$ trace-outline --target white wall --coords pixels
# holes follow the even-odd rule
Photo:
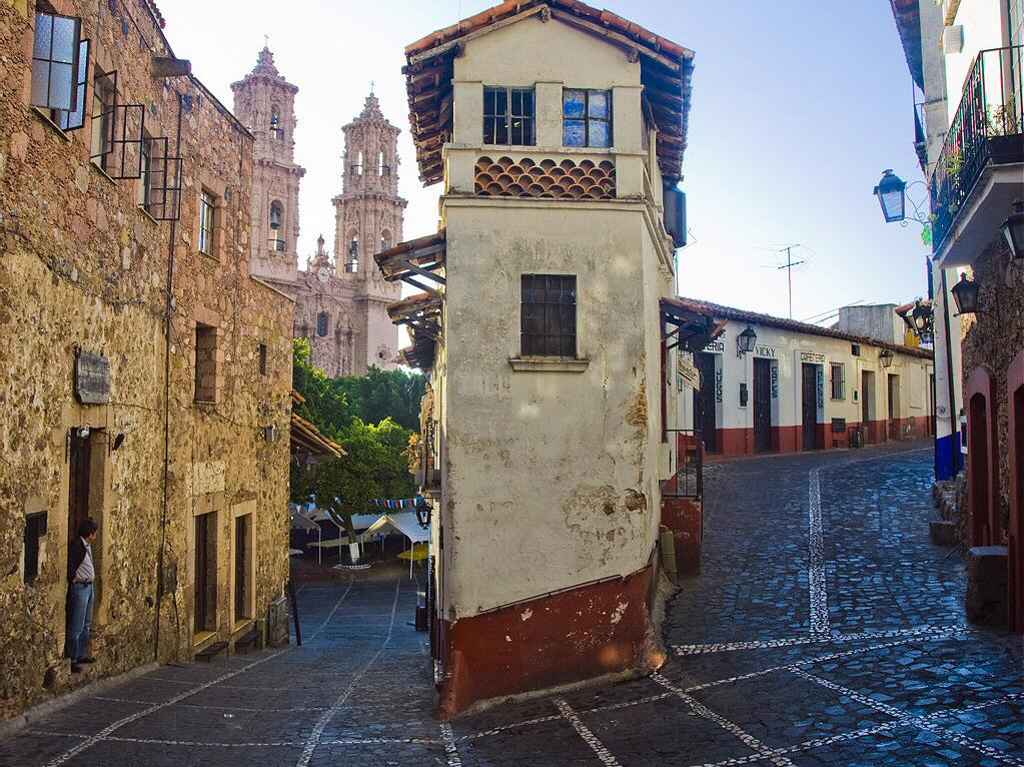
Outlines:
[[[979,52],[984,50],[1009,46],[1009,29],[1008,8],[1006,0],[961,0],[952,24],[963,26],[963,49],[958,53],[946,53],[946,81],[948,92],[948,117],[951,122],[961,101],[964,82]]]

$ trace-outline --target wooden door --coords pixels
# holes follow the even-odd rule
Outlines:
[[[80,523],[89,517],[91,446],[90,436],[81,437],[77,428],[70,431],[69,458],[69,493],[67,538],[68,542],[68,576],[69,582],[75,573],[70,573],[70,555],[71,545],[78,536],[78,530]]]
[[[888,397],[887,395],[888,404],[889,439],[898,439],[900,436],[899,421],[899,410],[900,406],[899,395],[899,376],[896,374],[888,374]]]
[[[249,546],[248,525],[250,517],[246,515],[235,518],[234,609],[235,607],[234,617],[235,621],[251,617],[249,607],[249,584],[248,580],[249,560]]]
[[[194,591],[194,629],[196,633],[216,629],[216,547],[215,514],[206,514],[195,517],[195,568]]]
[[[804,450],[812,450],[819,449],[818,438],[817,409],[817,371],[815,365],[803,363],[802,368],[802,445]]]
[[[700,371],[701,387],[699,391],[695,391],[693,404],[695,428],[700,432],[706,451],[712,453],[720,452],[717,438],[715,356],[704,352],[699,352],[694,355],[696,368]]]
[[[753,411],[755,452],[767,452],[772,450],[771,391],[771,361],[766,359],[755,359],[753,370],[754,375],[753,386]]]

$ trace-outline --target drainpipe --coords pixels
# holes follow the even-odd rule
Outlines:
[[[164,322],[165,344],[164,441],[164,455],[162,501],[160,528],[160,544],[158,552],[157,593],[155,617],[154,661],[159,662],[160,617],[164,587],[164,571],[167,521],[169,498],[169,432],[170,416],[171,330],[173,311],[173,287],[177,217],[170,222],[170,233],[168,251],[168,263],[165,293],[165,315]],[[175,157],[180,157],[183,104],[182,94],[176,92],[178,104]],[[179,187],[177,203],[180,216],[181,192]],[[183,171],[179,165],[179,174]]]

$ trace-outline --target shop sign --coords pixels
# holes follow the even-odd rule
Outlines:
[[[715,375],[715,401],[720,404],[723,400],[723,372],[720,370],[716,370]]]
[[[777,364],[770,367],[770,376],[771,398],[774,399],[778,399],[779,393],[779,373]]]
[[[80,402],[84,404],[109,404],[111,387],[110,376],[110,366],[108,358],[102,355],[79,351],[76,356],[75,367],[75,393]]]
[[[800,351],[800,359],[801,363],[815,364],[822,365],[825,363],[825,355],[821,353],[804,351]]]
[[[817,407],[819,411],[824,409],[824,369],[820,366],[816,372],[817,398]]]
[[[775,346],[757,345],[754,351],[754,356],[764,358],[777,359],[777,352]]]
[[[716,340],[711,342],[705,347],[703,351],[707,353],[723,353],[725,349],[724,342]]]
[[[677,371],[681,382],[691,387],[696,391],[700,391],[700,375],[698,370],[691,361],[679,355],[677,366]]]

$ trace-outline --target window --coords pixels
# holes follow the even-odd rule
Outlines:
[[[92,129],[90,154],[93,162],[106,172],[113,145],[116,102],[116,72],[107,73],[94,69],[92,100]]]
[[[263,343],[258,344],[258,350],[259,370],[260,374],[266,376],[268,373],[268,352],[267,345]]]
[[[234,571],[234,618],[235,622],[252,617],[250,607],[250,584],[249,580],[250,564],[250,526],[251,515],[246,514],[235,518],[234,540],[235,544]]]
[[[486,87],[484,91],[484,144],[531,146],[535,144],[535,101],[533,88]]]
[[[851,354],[856,357],[861,355],[861,349],[860,344],[851,344]]]
[[[359,270],[359,242],[358,237],[354,236],[349,243],[348,256],[345,266],[345,271],[349,273],[357,273]]]
[[[283,207],[281,203],[275,200],[270,204],[269,220],[269,224],[271,231],[271,237],[270,242],[272,250],[279,252],[285,252],[285,241],[283,237]]]
[[[327,312],[320,312],[317,316],[317,335],[321,337],[327,337],[329,330],[329,316]]]
[[[74,107],[72,111],[55,110],[52,115],[63,131],[71,131],[83,128],[85,121],[85,102],[87,97],[88,65],[90,46],[90,40],[82,40],[79,44],[79,63],[77,75]]]
[[[841,363],[834,363],[830,363],[831,375],[831,400],[845,400],[845,366]]]
[[[198,322],[196,326],[195,351],[195,402],[216,402],[217,386],[217,335],[216,328]]]
[[[284,136],[284,130],[281,126],[281,121],[279,109],[275,104],[271,107],[270,132],[272,137],[278,140],[283,140]]]
[[[564,89],[563,94],[563,142],[565,146],[582,147],[610,147],[612,143],[611,104],[612,100],[611,91],[605,90]]]
[[[86,66],[79,60],[81,23],[80,19],[48,13],[36,13],[32,62],[31,105],[45,109],[61,110],[67,112],[75,111],[78,99],[79,66]]]
[[[386,229],[381,235],[379,252],[383,252],[391,248],[391,235]]]
[[[46,533],[47,512],[38,512],[26,516],[24,534],[24,583],[29,584],[33,583],[38,576],[40,563],[40,540]]]
[[[203,189],[200,194],[199,217],[199,249],[201,253],[210,256],[215,255],[214,248],[214,234],[216,210],[216,202],[214,196],[208,191]]]
[[[571,358],[576,356],[576,276],[522,275],[521,330],[521,352],[523,356],[551,356]]]
[[[141,173],[139,182],[137,203],[147,210],[150,208],[152,185],[152,138],[146,133],[140,145],[140,163]]]

